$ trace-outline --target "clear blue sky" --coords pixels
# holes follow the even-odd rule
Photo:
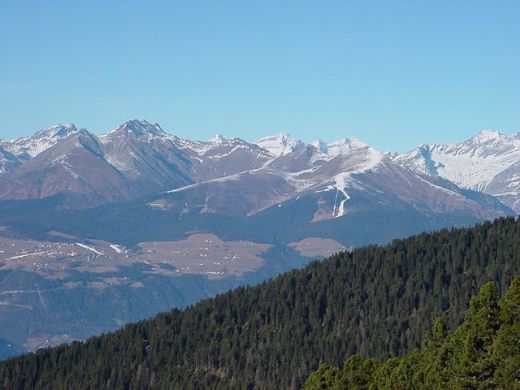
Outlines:
[[[308,141],[319,137],[329,141],[352,134],[382,150],[405,150],[418,143],[462,140],[482,129],[497,129],[509,133],[520,129],[520,1],[488,1],[466,0],[434,1],[196,1],[46,1],[0,0],[0,138],[14,138],[58,122],[74,122],[77,126],[101,133],[128,119],[142,118],[159,123],[170,132],[197,139],[206,139],[217,132],[250,140],[281,130]]]

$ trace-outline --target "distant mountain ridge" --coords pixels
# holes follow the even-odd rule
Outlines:
[[[486,130],[465,141],[451,144],[424,144],[406,153],[391,155],[392,159],[399,164],[431,177],[441,177],[451,181],[461,187],[479,191],[495,196],[518,213],[520,209],[520,132],[509,136],[499,132]]]
[[[478,199],[468,197],[466,193],[447,181],[429,178],[403,168],[381,153],[358,140],[350,139],[340,144],[331,144],[336,148],[325,152],[312,145],[300,145],[299,149],[279,156],[257,169],[213,180],[198,183],[172,190],[163,195],[159,195],[159,199],[173,207],[179,207],[182,202],[187,209],[199,209],[203,212],[221,213],[228,208],[229,213],[251,215],[273,206],[283,207],[284,202],[306,198],[312,198],[315,205],[313,222],[337,218],[363,210],[373,210],[382,209],[393,210],[411,207],[417,210],[438,213],[463,212],[485,219],[492,217],[496,213],[508,214],[507,207],[494,205],[490,208]],[[254,188],[253,192],[249,193],[250,188]],[[175,202],[177,198],[183,200]]]
[[[255,145],[239,139],[218,138],[206,142],[186,140],[166,133],[158,124],[151,124],[146,121],[132,120],[99,137],[84,129],[78,130],[71,124],[64,126],[58,125],[39,131],[32,136],[1,142],[2,157],[0,174],[4,173],[0,185],[0,199],[38,199],[63,193],[78,200],[66,207],[87,207],[108,202],[135,199],[145,195],[178,187],[197,181],[211,179],[258,167],[272,157],[268,152]],[[81,173],[93,169],[87,162],[91,159],[99,160],[95,165],[100,178],[108,175],[113,177],[106,188],[97,187],[95,179]],[[87,138],[96,146],[92,149],[82,142],[76,142]],[[48,186],[47,181],[61,182],[61,186]],[[75,148],[71,146],[70,137],[76,137]]]
[[[340,217],[346,214],[345,204],[360,208],[352,194],[377,208],[386,203],[390,207],[397,207],[400,202],[417,209],[432,212],[464,212],[479,218],[492,218],[510,213],[506,208],[488,200],[479,203],[479,197],[468,198],[457,186],[477,191],[485,190],[492,195],[496,195],[508,205],[514,206],[520,192],[497,193],[505,186],[514,186],[514,167],[510,167],[512,173],[501,178],[502,168],[520,157],[520,139],[493,133],[483,133],[458,146],[423,146],[406,154],[385,155],[353,137],[344,138],[329,144],[319,140],[307,144],[282,133],[250,143],[239,138],[228,138],[218,135],[208,141],[193,141],[169,134],[158,125],[143,120],[131,120],[98,137],[84,129],[79,130],[72,124],[51,126],[30,136],[0,143],[5,151],[1,160],[0,199],[39,199],[60,194],[66,194],[65,208],[91,207],[109,202],[126,201],[167,191],[171,194],[183,192],[198,193],[205,191],[206,211],[220,212],[223,206],[212,193],[224,182],[227,190],[245,194],[248,188],[262,187],[257,194],[251,194],[248,206],[233,204],[235,211],[244,209],[248,214],[300,196],[313,196],[320,193],[315,220]],[[454,154],[460,159],[461,151],[467,155],[479,154],[494,159],[494,164],[482,180],[464,180],[459,168],[451,169],[436,156]],[[499,141],[504,138],[517,140],[518,148]]]

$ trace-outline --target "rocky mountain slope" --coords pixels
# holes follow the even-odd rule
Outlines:
[[[151,124],[145,121],[134,120],[125,123],[113,130],[99,137],[83,129],[77,130],[74,125],[56,126],[39,131],[32,136],[1,143],[0,199],[40,199],[59,194],[65,195],[65,208],[91,207],[102,203],[134,199],[150,194],[182,186],[203,180],[208,180],[260,167],[273,157],[268,151],[237,138],[230,139],[218,136],[206,142],[186,140],[166,133],[158,124]],[[71,197],[76,201],[70,202]]]
[[[44,150],[23,164],[0,180],[0,199],[40,199],[63,193],[65,197],[65,204],[69,207],[81,207],[120,200],[133,198],[141,194],[137,187],[132,187],[118,170],[104,159],[104,153],[103,146],[96,137],[85,130],[81,130],[70,135],[54,145]]]
[[[422,212],[443,214],[448,213],[465,214],[484,219],[508,214],[511,210],[487,196],[462,190],[446,180],[434,178],[405,169],[383,154],[354,138],[348,138],[329,145],[299,144],[289,152],[281,153],[260,168],[171,190],[153,202],[169,208],[181,208],[186,212],[197,209],[200,214],[210,212],[219,214],[252,215],[273,206],[283,207],[285,201],[307,198],[313,198],[313,217],[310,223],[338,218],[361,211],[412,209]],[[282,148],[272,148],[278,153]]]
[[[15,156],[2,147],[0,145],[0,176],[9,173],[14,170],[17,166],[21,164],[21,163],[20,159]]]

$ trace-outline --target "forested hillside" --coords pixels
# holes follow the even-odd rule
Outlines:
[[[444,316],[448,330],[459,325],[472,296],[488,281],[495,281],[500,291],[509,285],[513,276],[520,275],[520,222],[510,217],[468,228],[418,235],[383,247],[371,246],[336,255],[322,262],[315,262],[304,269],[287,273],[273,280],[254,287],[241,288],[202,302],[183,311],[175,310],[126,327],[115,333],[93,338],[86,342],[44,350],[0,363],[0,384],[5,388],[27,389],[40,388],[183,388],[301,388],[310,373],[323,363],[339,366],[349,357],[357,353],[381,359],[405,354],[421,346],[421,340],[433,325],[436,318]]]
[[[445,322],[441,317],[424,339],[423,348],[413,352],[402,358],[391,358],[381,364],[375,359],[358,354],[350,357],[346,360],[342,370],[333,366],[323,365],[309,377],[305,384],[304,390],[331,389],[441,389],[520,389],[520,277],[515,277],[503,298],[499,302],[496,283],[490,282],[484,285],[473,299],[461,325],[454,332],[448,332]]]

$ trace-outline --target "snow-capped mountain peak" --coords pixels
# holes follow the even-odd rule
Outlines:
[[[344,154],[351,154],[354,150],[359,149],[365,150],[367,154],[374,152],[380,153],[365,143],[356,138],[352,137],[345,137],[335,141],[328,144],[321,140],[317,140],[310,143],[310,146],[315,148],[317,152],[313,160],[329,160],[334,158],[339,155]]]
[[[72,123],[66,123],[64,124],[57,124],[41,130],[37,132],[33,135],[29,137],[34,139],[39,138],[63,138],[67,136],[72,133],[76,132],[77,130],[76,126]]]
[[[288,134],[283,132],[274,135],[258,139],[255,144],[266,150],[275,156],[279,156],[287,154],[293,151],[298,146],[304,144],[300,141],[296,140]]]
[[[165,136],[167,135],[158,123],[152,124],[145,120],[139,120],[135,119],[126,122],[117,127],[101,137],[102,138],[107,138],[125,136],[134,136],[138,138],[154,136]]]
[[[345,137],[338,140],[327,145],[328,154],[332,157],[342,153],[347,152],[353,149],[358,148],[365,148],[369,147],[368,145],[354,137]]]
[[[60,140],[78,131],[74,124],[70,123],[65,124],[59,124],[40,130],[32,135],[27,137],[22,137],[12,141],[5,141],[2,145],[7,151],[20,158],[25,160],[36,156],[45,150],[55,145]]]
[[[503,133],[498,131],[492,130],[483,130],[471,138],[470,139],[471,142],[480,144],[485,143],[494,142],[502,140],[504,137],[508,137]]]
[[[220,134],[215,134],[212,138],[208,140],[209,143],[214,144],[221,144],[227,141],[228,140],[227,138]]]
[[[309,143],[309,145],[317,149],[317,151],[323,154],[327,154],[328,152],[328,144],[324,141],[320,139],[319,139]]]
[[[390,156],[394,161],[403,166],[430,176],[438,176],[451,181],[461,187],[497,196],[500,200],[517,211],[520,211],[520,204],[518,200],[520,196],[520,138],[516,135],[509,136],[498,131],[485,130],[462,142],[449,144],[422,145],[408,152],[398,155]]]

